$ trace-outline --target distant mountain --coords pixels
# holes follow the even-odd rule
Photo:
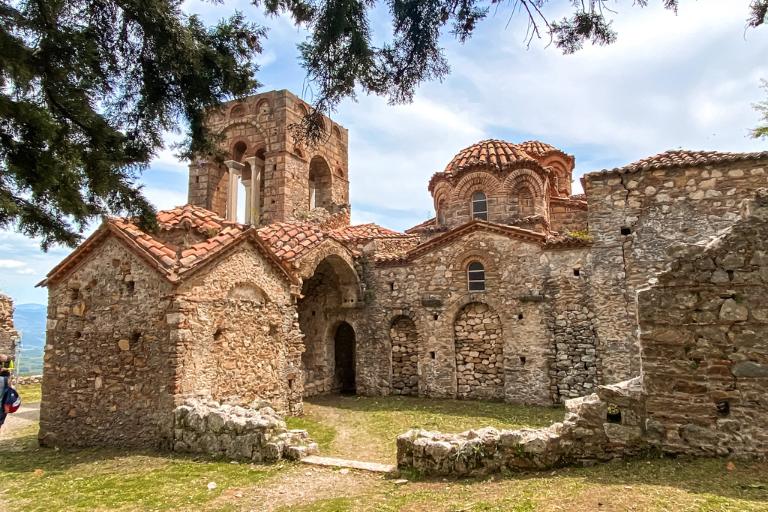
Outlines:
[[[45,342],[45,335],[47,315],[47,307],[40,304],[20,304],[15,306],[14,317],[15,329],[21,333],[21,351],[19,355],[19,375],[42,374],[42,361]]]

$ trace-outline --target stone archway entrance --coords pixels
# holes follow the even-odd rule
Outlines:
[[[334,390],[343,393],[355,393],[356,389],[356,384],[355,375],[356,371],[355,364],[355,344],[356,340],[354,330],[350,324],[346,322],[342,322],[335,328],[334,343]]]
[[[350,324],[345,321],[349,316],[350,309],[356,306],[359,295],[359,286],[356,273],[344,259],[337,255],[331,255],[318,262],[311,276],[304,281],[302,288],[302,296],[297,305],[299,320],[299,326],[304,336],[304,351],[302,355],[302,368],[304,376],[304,389],[303,396],[308,397],[324,393],[337,392],[342,389],[353,392],[355,387],[354,374],[354,363],[355,333]],[[339,379],[343,376],[346,380],[344,387]],[[351,361],[336,358],[351,357]],[[351,367],[351,381],[347,371]],[[344,368],[344,373],[339,373],[339,368]],[[351,349],[347,347],[351,337]],[[341,350],[337,350],[337,344],[341,344]]]

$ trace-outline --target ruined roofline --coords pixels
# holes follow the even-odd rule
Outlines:
[[[605,169],[584,174],[582,180],[596,179],[611,174],[625,174],[653,170],[686,168],[734,163],[750,161],[768,161],[768,151],[744,153],[740,153],[709,151],[677,150],[670,150],[645,158],[624,166],[611,169]]]

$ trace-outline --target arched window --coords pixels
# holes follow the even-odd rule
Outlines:
[[[482,220],[488,220],[488,216],[487,199],[485,193],[478,191],[473,193],[471,197],[471,204],[472,218]]]
[[[483,264],[478,261],[472,261],[467,266],[467,270],[468,290],[471,292],[478,292],[485,291],[485,272]]]

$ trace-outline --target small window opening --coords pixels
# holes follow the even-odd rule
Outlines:
[[[620,233],[621,231],[621,235],[626,236],[631,234],[631,229],[628,227],[622,227]]]
[[[519,356],[519,359],[522,366],[524,366],[526,363],[526,356]]]
[[[521,311],[517,316],[518,320],[522,320],[524,317],[523,313]]]
[[[79,288],[72,288],[70,291],[70,300],[75,301],[75,300],[79,300],[81,298],[81,294]]]
[[[725,400],[721,400],[716,403],[716,408],[719,416],[724,417],[729,415],[730,411],[730,405],[729,401]]]
[[[80,331],[76,331],[74,334],[76,339],[81,339],[82,337],[82,333]]]
[[[389,282],[389,287],[390,291],[394,291],[395,287],[395,283],[393,282]]]
[[[136,344],[140,341],[142,333],[138,331],[133,331],[130,337],[131,346]]]
[[[436,359],[436,352],[434,351],[430,351],[429,354],[431,359],[434,360]]]
[[[573,271],[573,275],[577,277],[581,276],[580,275],[580,268],[574,268]]]
[[[434,315],[433,313],[433,320],[437,321],[439,317],[439,314],[435,313]]]
[[[621,412],[618,406],[614,404],[608,404],[607,410],[607,414],[606,419],[608,423],[614,423],[618,424],[621,423]]]
[[[133,281],[127,281],[126,283],[127,293],[131,295],[133,295],[135,292],[135,282]]]
[[[214,342],[215,341],[220,341],[223,336],[223,329],[220,327],[218,327],[215,331],[213,335]]]
[[[484,192],[479,191],[472,194],[471,200],[471,204],[472,218],[487,221],[488,219],[488,213],[487,198]]]
[[[468,289],[471,292],[478,292],[485,291],[485,275],[484,266],[479,261],[474,261],[469,263],[467,267]]]
[[[195,179],[195,183],[198,184],[199,184],[199,176],[196,176]]]
[[[316,311],[312,311],[311,314],[313,317],[316,316]]]
[[[294,380],[293,378],[289,378],[288,381],[288,386],[290,390],[293,390],[294,386]]]

